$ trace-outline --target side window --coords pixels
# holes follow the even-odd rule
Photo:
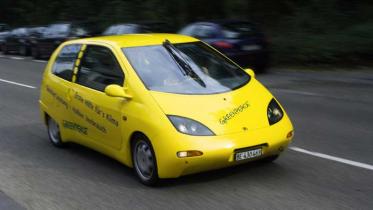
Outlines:
[[[71,32],[73,35],[80,36],[84,36],[88,34],[87,30],[82,27],[72,27]]]
[[[213,38],[217,36],[217,34],[216,30],[213,26],[205,25],[200,25],[196,31],[194,35],[198,38]]]
[[[123,72],[111,50],[105,47],[92,45],[88,45],[86,49],[83,57],[81,61],[80,69],[79,69],[77,77],[77,83],[90,88],[100,91],[104,91],[106,86],[112,84],[116,84],[122,86],[124,81],[124,76]]]
[[[74,44],[72,45],[66,45],[60,52],[56,59],[52,69],[52,73],[59,77],[68,81],[71,81],[72,78],[74,65],[77,57],[80,50],[81,46],[80,44]]]
[[[194,25],[190,25],[182,29],[182,30],[178,33],[186,35],[193,36],[193,32],[195,31],[196,26]]]
[[[102,34],[107,35],[112,35],[116,33],[117,26],[111,26]]]

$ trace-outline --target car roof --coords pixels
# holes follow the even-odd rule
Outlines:
[[[128,34],[124,35],[106,36],[87,38],[70,41],[66,43],[79,43],[83,44],[94,43],[94,42],[99,43],[104,43],[117,46],[121,48],[126,47],[148,46],[151,45],[159,45],[163,43],[166,39],[173,43],[177,43],[194,42],[199,40],[192,37],[178,34],[153,33],[147,34]]]

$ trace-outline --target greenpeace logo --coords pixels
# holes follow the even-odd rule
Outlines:
[[[220,119],[219,120],[220,124],[224,125],[225,124],[230,120],[240,113],[242,112],[250,106],[249,102],[247,101],[245,102],[239,106],[235,108],[231,111],[225,115]]]

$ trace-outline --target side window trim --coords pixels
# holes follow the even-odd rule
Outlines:
[[[75,46],[73,45],[80,47],[80,48],[79,52],[81,51],[83,45],[78,43],[73,43],[75,44],[68,44],[63,46],[56,57],[54,61],[51,69],[51,73],[57,77],[59,77],[59,78],[69,82],[73,82],[74,73],[75,65],[79,55],[79,53],[78,52],[77,55],[75,58],[72,58],[72,62],[71,77],[67,78],[65,78],[59,75],[58,74],[56,71],[57,60],[59,59],[63,52],[63,51],[65,48]]]
[[[81,47],[81,48],[75,61],[74,65],[72,81],[74,83],[76,83],[77,75],[80,67],[81,61],[84,55],[85,49],[86,51],[87,45],[85,44],[84,43]]]

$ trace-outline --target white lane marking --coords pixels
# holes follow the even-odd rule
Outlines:
[[[316,152],[310,151],[297,147],[289,147],[289,149],[295,151],[318,157],[331,160],[358,167],[370,170],[373,170],[373,165],[371,165],[359,162],[346,159],[328,155]]]
[[[286,93],[295,94],[303,95],[312,96],[322,96],[322,95],[315,93],[303,91],[292,90],[288,89],[272,89],[272,91],[278,91]]]
[[[34,89],[36,89],[36,87],[20,83],[7,80],[1,79],[0,80],[2,82],[3,82],[16,85],[29,88]]]
[[[21,60],[26,59],[24,57],[20,57],[12,56],[8,58],[16,60]]]
[[[38,60],[34,59],[31,61],[42,63],[46,63],[48,61],[42,60]]]

